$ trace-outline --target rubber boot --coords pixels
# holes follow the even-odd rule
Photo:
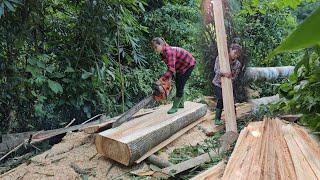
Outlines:
[[[185,102],[184,97],[185,96],[181,97],[181,100],[179,104],[178,108],[184,108],[184,100]]]
[[[218,125],[216,126],[221,125],[224,123],[221,121],[221,119],[222,109],[220,109],[216,108],[215,115],[215,125]]]
[[[178,112],[176,111],[178,111],[178,107],[180,102],[182,98],[175,97],[174,99],[172,108],[166,113],[171,114]]]

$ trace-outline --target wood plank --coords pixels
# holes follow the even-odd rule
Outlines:
[[[304,157],[308,162],[315,175],[317,179],[320,179],[320,160],[319,162],[320,156],[319,149],[315,151],[314,151],[312,147],[315,147],[316,144],[314,143],[315,144],[311,147],[307,144],[305,139],[303,139],[301,135],[300,137],[295,128],[293,128],[294,134],[293,132],[293,137],[298,146],[302,152],[302,153],[304,156]]]
[[[277,137],[273,143],[275,143],[277,158],[276,156],[277,160],[276,163],[278,172],[280,179],[292,180],[296,180],[297,179],[293,164],[293,162],[286,142],[283,135],[282,127],[284,124],[283,122],[277,119],[277,121],[275,121],[276,125],[275,132],[274,136]],[[282,167],[287,167],[285,168]]]
[[[216,35],[219,58],[220,69],[222,73],[230,73],[230,67],[228,51],[226,34],[224,22],[224,16],[223,12],[222,1],[220,0],[213,0],[213,8],[215,24]],[[225,114],[226,132],[231,131],[237,132],[236,116],[235,114],[233,93],[232,80],[228,78],[224,77],[221,78],[221,83]]]
[[[166,168],[162,169],[161,172],[164,175],[161,177],[165,178],[169,178],[167,177],[173,176],[180,173],[192,168],[193,168],[207,162],[211,161],[211,157],[217,156],[218,155],[217,151],[211,151],[209,152],[196,157],[182,162]]]
[[[304,157],[303,153],[299,147],[293,136],[294,133],[291,125],[286,125],[288,126],[283,126],[284,136],[285,139],[289,148],[290,153],[292,158],[295,170],[297,177],[297,179],[302,179],[315,180],[317,179],[315,174],[306,158]]]
[[[100,120],[102,123],[91,125],[90,126],[83,129],[84,132],[90,134],[96,133],[101,131],[104,130],[111,128],[112,124],[119,118],[121,117],[119,116],[117,116],[113,118],[109,119],[108,120],[105,116],[101,116],[101,118]],[[141,117],[142,116],[149,114],[157,110],[155,109],[141,109],[140,111],[136,113],[137,114],[132,117],[128,119],[130,120]]]
[[[180,109],[176,114],[167,114],[167,111],[170,107],[170,105],[165,106],[157,111],[153,113],[144,116],[125,123],[118,127],[99,133],[95,140],[97,151],[107,157],[125,165],[130,165],[141,157],[151,149],[177,132],[205,115],[207,111],[206,105],[192,102],[185,102],[185,109]]]
[[[214,119],[214,114],[207,112],[206,116],[203,117],[186,127],[181,130],[166,140],[162,142],[158,145],[153,148],[148,152],[136,161],[134,162],[139,163],[140,163],[149,156],[155,153],[163,148],[185,133],[189,130],[196,126],[198,124],[204,121],[209,119],[210,120]],[[239,118],[244,116],[250,112],[251,110],[251,106],[247,104],[241,104],[241,105],[237,107],[237,115]],[[223,129],[224,128],[224,124],[219,126],[214,127],[210,133],[212,133],[213,134]]]
[[[262,132],[261,126],[262,122],[253,122],[255,123],[250,123],[247,127],[242,130],[240,134],[237,142],[233,152],[229,160],[227,165],[223,176],[222,179],[232,179],[236,177],[240,179],[244,179],[248,178],[247,173],[245,173],[249,171],[251,163],[247,163],[253,160],[254,156],[253,158],[254,151],[258,146],[257,147],[256,139],[261,139],[262,137],[261,130]],[[237,162],[235,163],[229,163],[231,162]]]
[[[216,165],[210,168],[198,175],[192,178],[191,180],[208,180],[213,179],[218,180],[216,179],[221,179],[226,165],[226,162],[224,161],[222,161],[220,162]]]
[[[143,155],[143,156],[134,162],[138,164],[147,158],[161,149],[169,144],[182,135],[194,127],[198,124],[208,119],[211,119],[215,116],[207,114],[207,115],[192,123],[179,131],[170,137],[153,148]]]
[[[319,179],[320,171],[320,151],[317,144],[311,140],[310,136],[300,128],[291,124],[287,124],[286,121],[281,121],[278,119],[272,119],[266,118],[261,122],[257,122],[251,123],[241,131],[239,139],[226,167],[222,179],[252,180],[259,179],[273,180],[280,179],[290,180],[303,179]]]

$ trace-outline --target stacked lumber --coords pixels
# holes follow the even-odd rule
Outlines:
[[[239,180],[244,179],[275,179],[306,180],[304,179],[313,180],[320,179],[320,150],[319,146],[308,134],[305,129],[296,125],[288,124],[285,122],[278,119],[269,119],[265,118],[263,121],[250,123],[247,127],[242,130],[238,139],[234,150],[224,172],[222,179],[235,179]]]
[[[165,106],[154,112],[125,123],[118,127],[104,131],[98,134],[95,141],[98,153],[102,154],[108,158],[112,159],[125,165],[129,165],[131,164],[140,158],[150,150],[173,135],[180,130],[196,121],[206,114],[207,110],[206,105],[192,102],[185,102],[185,108],[181,109],[175,114],[167,114],[168,109],[172,106],[169,105]]]

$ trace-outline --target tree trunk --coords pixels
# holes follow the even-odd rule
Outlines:
[[[264,81],[264,80],[268,81],[276,79],[290,76],[294,71],[294,66],[283,66],[281,67],[249,67],[247,68],[245,73],[245,77],[247,81],[259,81],[257,80]]]

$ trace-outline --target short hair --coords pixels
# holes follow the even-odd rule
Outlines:
[[[151,42],[152,46],[157,45],[168,45],[164,39],[165,38],[160,37],[156,37],[154,38],[153,38]]]
[[[242,46],[236,43],[232,43],[230,47],[232,50],[236,50],[239,54],[240,55],[242,51]]]

